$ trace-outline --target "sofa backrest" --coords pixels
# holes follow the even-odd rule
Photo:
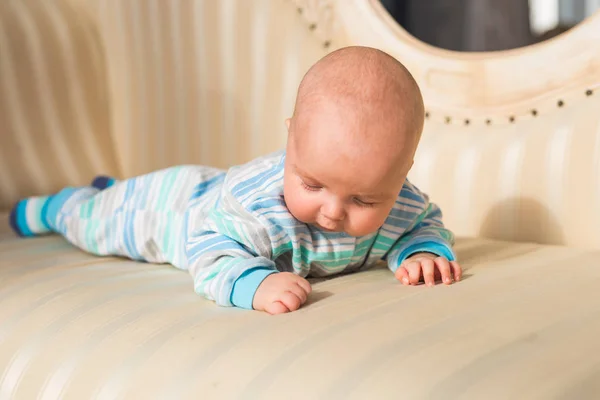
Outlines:
[[[5,210],[21,197],[54,192],[67,185],[86,185],[97,174],[109,174],[124,178],[177,164],[196,163],[225,168],[281,148],[286,140],[285,120],[292,112],[298,83],[310,65],[329,51],[332,45],[317,18],[323,18],[323,2],[296,0],[178,0],[174,1],[120,0],[58,0],[50,2],[24,1],[0,1],[0,188],[0,210]]]
[[[447,225],[461,236],[482,236],[511,240],[600,247],[600,210],[600,87],[600,15],[596,15],[571,31],[545,43],[505,52],[468,54],[435,49],[410,36],[391,19],[378,0],[184,0],[162,1],[132,0],[58,0],[51,2],[27,0],[0,2],[0,184],[0,210],[19,197],[54,191],[65,185],[84,185],[98,172],[127,177],[176,164],[195,163],[226,167],[283,147],[285,139],[284,119],[291,114],[297,85],[310,65],[329,51],[348,44],[361,44],[381,48],[405,63],[421,85],[428,113],[424,135],[410,178],[442,207]]]
[[[410,178],[442,207],[446,224],[460,236],[481,236],[501,239],[600,248],[600,91],[600,11],[570,31],[546,42],[515,50],[487,53],[459,53],[435,48],[417,40],[396,24],[377,0],[350,0],[338,9],[338,17],[346,28],[349,42],[378,47],[387,51],[407,65],[421,86],[428,114],[422,141]]]
[[[306,69],[329,50],[317,37],[318,32],[310,29],[307,14],[312,8],[305,9],[289,0],[198,0],[194,1],[92,0],[91,14],[96,15],[107,58],[112,116],[112,130],[123,175],[130,176],[175,164],[196,163],[225,168],[278,149],[284,145],[286,137],[285,119],[291,115],[297,87]]]
[[[63,186],[89,183],[93,176],[101,171],[107,174],[118,174],[118,170],[110,129],[110,113],[107,87],[105,59],[101,41],[94,22],[67,1],[54,1],[20,0],[16,1],[0,1],[0,211],[5,210],[21,197],[54,192]]]

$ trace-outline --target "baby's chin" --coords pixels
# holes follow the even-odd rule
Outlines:
[[[354,237],[360,237],[369,235],[374,233],[378,231],[378,229],[366,229],[362,230],[344,229],[329,229],[319,225],[318,223],[307,223],[317,229],[326,233],[343,233],[349,236]]]

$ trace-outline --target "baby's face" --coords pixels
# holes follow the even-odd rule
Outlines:
[[[399,160],[397,154],[385,150],[386,143],[366,143],[358,137],[369,137],[369,135],[354,135],[353,130],[366,128],[358,126],[352,118],[348,119],[334,113],[319,112],[309,123],[293,124],[289,135],[284,176],[284,194],[287,207],[295,218],[305,223],[314,225],[326,231],[344,232],[355,237],[366,235],[377,231],[386,220],[405,181],[408,171],[412,165],[412,151],[406,151],[407,157]],[[365,127],[371,132],[387,127],[370,125]],[[382,137],[374,133],[373,138]]]

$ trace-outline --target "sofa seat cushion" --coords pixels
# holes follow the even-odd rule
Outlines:
[[[402,287],[385,267],[316,282],[309,303],[298,312],[275,317],[256,312],[218,307],[194,294],[190,275],[167,265],[154,265],[113,258],[94,257],[77,250],[56,235],[32,239],[19,239],[6,230],[6,216],[0,217],[0,398],[105,398],[323,398],[456,398],[545,398],[558,395],[575,399],[600,392],[600,271],[598,251],[474,239],[459,239],[456,249],[466,271],[464,281],[448,287]]]

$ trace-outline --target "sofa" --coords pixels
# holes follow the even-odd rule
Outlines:
[[[0,399],[490,399],[591,399],[600,396],[600,147],[600,12],[556,38],[528,47],[493,53],[458,53],[432,47],[407,34],[376,0],[53,0],[8,0],[0,2],[0,271]],[[51,193],[65,186],[88,185],[97,173],[124,178],[177,164],[194,163],[226,168],[282,147],[286,143],[284,119],[292,112],[296,86],[311,63],[336,48],[355,44],[378,47],[405,63],[421,86],[427,110],[423,137],[410,178],[442,208],[446,225],[456,233],[456,250],[466,278],[452,285],[402,287],[385,266],[327,279],[312,279],[313,293],[298,312],[276,316],[215,305],[195,294],[190,276],[174,267],[85,254],[54,234],[25,240],[8,229],[8,211],[18,198]]]

